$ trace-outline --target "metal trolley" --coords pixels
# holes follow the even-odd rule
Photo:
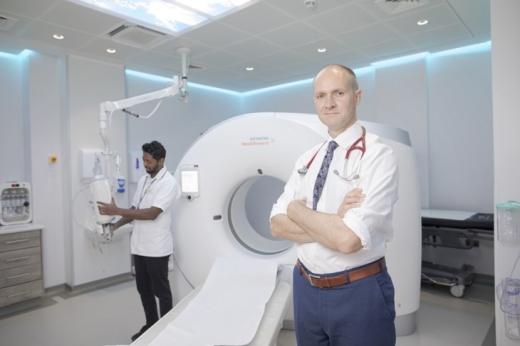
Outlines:
[[[422,244],[426,246],[455,248],[456,249],[468,250],[479,246],[479,239],[493,240],[494,218],[493,214],[483,213],[469,213],[470,216],[459,219],[448,218],[444,215],[439,217],[435,216],[435,211],[429,209],[427,212],[423,211],[422,222]],[[422,282],[450,287],[450,293],[456,297],[463,297],[466,289],[472,285],[476,276],[473,265],[468,264],[464,264],[459,268],[451,267],[434,263],[427,261],[422,261]]]

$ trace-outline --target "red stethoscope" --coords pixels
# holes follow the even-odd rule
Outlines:
[[[347,150],[345,155],[345,159],[348,163],[348,161],[352,152],[357,150],[361,153],[359,157],[358,163],[355,170],[351,174],[341,175],[337,169],[334,170],[333,173],[342,179],[346,181],[353,181],[359,179],[360,177],[361,160],[364,155],[366,151],[366,143],[365,139],[366,135],[366,129],[362,126],[362,134]],[[307,164],[296,171],[303,176],[307,173],[315,158],[321,149],[327,142],[326,140],[320,147],[307,163]]]

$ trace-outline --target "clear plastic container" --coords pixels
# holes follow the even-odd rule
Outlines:
[[[497,235],[498,239],[502,244],[507,245],[520,245],[520,202],[514,201],[508,201],[508,202],[497,204]]]
[[[497,296],[501,309],[504,313],[504,321],[506,336],[511,339],[520,339],[520,279],[509,277],[505,277],[497,287]]]

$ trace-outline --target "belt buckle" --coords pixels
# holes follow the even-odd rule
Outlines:
[[[318,285],[314,283],[313,279],[319,280],[320,278],[321,280],[321,276],[319,275],[314,274],[310,273],[307,273],[309,277],[311,286],[316,287],[318,287]]]

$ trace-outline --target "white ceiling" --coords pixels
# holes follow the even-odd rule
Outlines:
[[[490,39],[489,0],[316,0],[317,6],[312,9],[306,7],[303,0],[259,0],[252,5],[214,22],[188,32],[179,37],[168,36],[162,43],[151,48],[138,48],[114,42],[106,34],[127,21],[63,0],[0,0],[0,15],[18,20],[12,28],[0,31],[0,51],[16,53],[26,48],[53,54],[76,54],[121,64],[130,69],[169,76],[180,72],[180,59],[176,52],[177,47],[188,47],[192,49],[191,63],[204,67],[199,70],[190,70],[190,81],[238,91],[249,90],[311,77],[326,63],[340,63],[356,68],[368,65],[372,62],[425,51],[431,52],[483,42]],[[411,9],[392,14],[387,11],[402,9],[396,6],[407,6]],[[430,23],[420,27],[415,23],[425,17]],[[63,34],[66,38],[59,41],[52,38],[53,33]],[[118,51],[112,55],[105,53],[110,46]],[[327,47],[327,53],[317,53],[318,47]],[[255,71],[247,72],[245,66],[255,66]]]

